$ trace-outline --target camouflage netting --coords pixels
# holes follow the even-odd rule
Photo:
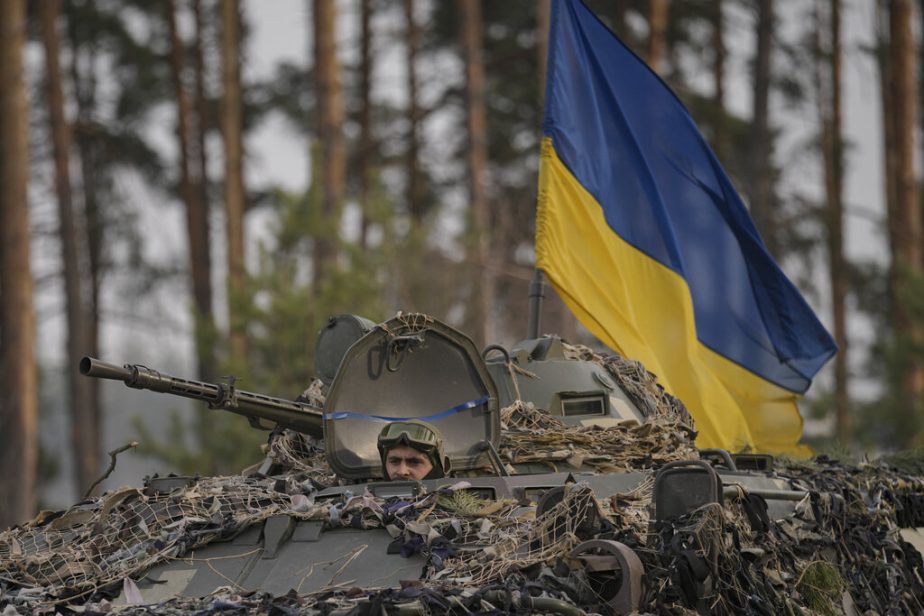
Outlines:
[[[584,345],[573,345],[563,342],[563,349],[566,358],[596,362],[604,367],[633,402],[647,418],[658,416],[668,421],[675,422],[692,428],[694,422],[689,412],[680,400],[665,391],[657,381],[657,377],[646,369],[640,362],[624,358],[617,354],[600,355]]]
[[[601,472],[614,472],[655,468],[669,461],[697,458],[698,453],[693,443],[693,432],[685,425],[662,415],[651,416],[643,425],[627,424],[605,428],[594,426],[569,426],[559,419],[537,410],[531,403],[517,402],[501,411],[502,433],[500,455],[510,464],[537,462],[547,465],[550,471],[583,469]]]
[[[882,463],[853,467],[821,459],[809,464],[788,463],[775,471],[807,494],[791,516],[777,522],[769,518],[764,499],[742,488],[722,506],[712,503],[666,524],[651,519],[653,480],[647,480],[630,493],[596,494],[584,483],[570,484],[560,502],[537,516],[537,508],[506,500],[483,500],[466,490],[464,478],[451,487],[411,499],[377,498],[361,490],[326,500],[317,498],[319,488],[335,482],[321,447],[309,437],[281,430],[272,435],[266,451],[283,471],[275,477],[207,477],[160,492],[151,486],[108,493],[0,534],[0,614],[50,613],[72,606],[86,614],[110,611],[110,599],[124,589],[131,599],[135,583],[152,565],[172,559],[196,560],[195,548],[228,538],[277,514],[322,521],[326,528],[384,529],[393,537],[391,548],[426,560],[422,579],[403,582],[401,588],[357,588],[336,584],[316,592],[275,597],[233,586],[201,599],[174,599],[151,606],[132,605],[120,608],[122,614],[217,612],[281,614],[482,613],[604,613],[614,583],[587,572],[568,552],[585,540],[600,538],[620,541],[636,551],[645,568],[642,612],[661,614],[842,614],[845,592],[860,613],[924,614],[924,566],[919,553],[901,539],[900,529],[924,525],[924,480]],[[540,464],[556,470],[614,471],[656,469],[670,460],[697,458],[689,417],[681,404],[658,387],[653,377],[634,362],[599,356],[578,347],[567,347],[565,352],[604,364],[649,418],[643,426],[629,424],[605,428],[569,426],[523,402],[502,410],[503,432],[500,453],[507,465]],[[338,557],[361,558],[361,550]],[[317,386],[309,395],[324,396]]]
[[[361,614],[377,604],[389,611],[417,606],[424,613],[459,609],[530,613],[572,605],[588,610],[601,610],[600,587],[566,554],[580,542],[592,538],[613,538],[635,549],[646,569],[643,610],[653,613],[840,614],[845,589],[861,613],[924,614],[924,566],[918,553],[900,538],[899,527],[924,526],[923,480],[880,465],[851,467],[823,460],[810,464],[791,464],[779,473],[809,493],[792,516],[778,522],[769,519],[763,499],[743,490],[723,506],[708,505],[661,527],[650,520],[651,481],[632,492],[598,500],[584,483],[571,486],[562,502],[537,518],[534,509],[511,501],[484,501],[464,490],[464,483],[411,500],[373,498],[369,493],[316,503],[316,484],[308,474],[295,472],[275,478],[209,477],[166,494],[134,489],[114,492],[59,513],[42,515],[26,526],[0,534],[0,606],[34,612],[91,600],[90,609],[105,610],[99,598],[112,593],[159,561],[182,557],[198,546],[230,536],[278,513],[324,522],[329,527],[386,528],[403,555],[420,554],[426,558],[426,582],[408,582],[403,589],[363,589],[336,587],[307,595],[272,597],[235,588],[201,600],[173,600],[152,608],[134,607],[123,613],[211,610],[234,606],[265,613],[325,613],[362,607]],[[525,408],[510,408],[504,414],[523,413]]]
[[[281,513],[298,514],[298,501],[284,492],[274,490],[275,480],[237,477],[203,478],[190,486],[165,494],[132,488],[116,491],[74,506],[67,511],[41,514],[27,525],[0,533],[0,586],[6,594],[10,588],[19,588],[18,598],[34,598],[40,603],[75,597],[87,597],[97,590],[146,570],[155,564],[180,555],[213,541],[232,536],[244,528]]]
[[[765,500],[742,489],[737,497],[726,500],[725,506],[707,505],[671,523],[655,527],[656,535],[635,545],[633,536],[622,538],[636,548],[646,566],[647,589],[644,605],[657,614],[679,606],[701,613],[728,614],[829,614],[924,614],[924,564],[918,551],[901,539],[900,528],[924,525],[924,509],[919,508],[924,482],[876,465],[861,467],[807,464],[781,470],[780,476],[803,476],[793,484],[809,491],[791,516],[777,522],[767,517]],[[846,591],[858,612],[846,612],[844,597]],[[909,499],[919,503],[913,514],[905,508]]]
[[[356,608],[358,613],[379,613],[374,606],[404,613],[437,613],[449,609],[531,613],[570,605],[593,611],[602,609],[601,586],[565,556],[580,542],[592,538],[612,538],[631,546],[646,566],[643,611],[662,614],[840,614],[845,589],[861,613],[920,614],[924,608],[924,568],[919,555],[898,536],[899,524],[923,525],[922,481],[885,468],[826,464],[788,469],[802,486],[811,490],[789,519],[771,521],[760,498],[743,491],[724,506],[707,505],[666,525],[649,524],[650,485],[599,501],[585,484],[574,484],[560,503],[536,518],[534,510],[510,501],[484,501],[463,490],[465,483],[411,500],[375,498],[367,494],[315,503],[308,482],[291,475],[288,479],[207,478],[163,496],[136,490],[115,493],[0,536],[2,594],[0,605],[36,611],[91,599],[90,610],[105,610],[98,598],[159,560],[178,557],[209,541],[229,536],[246,526],[278,513],[325,521],[328,527],[386,528],[403,555],[420,554],[427,558],[426,582],[408,582],[402,589],[363,589],[336,586],[312,594],[272,597],[235,588],[200,600],[173,600],[151,607],[132,607],[121,613],[218,610],[235,606],[265,613],[328,613]]]
[[[540,464],[551,472],[580,470],[602,472],[614,472],[657,468],[665,462],[698,458],[698,453],[693,443],[694,432],[686,424],[662,415],[651,416],[643,425],[629,423],[605,428],[594,426],[572,426],[535,408],[531,403],[517,402],[501,411],[502,434],[498,452],[511,471],[521,464]],[[306,474],[319,483],[329,485],[337,482],[326,461],[323,450],[311,437],[284,430],[268,444],[267,452],[279,465]]]

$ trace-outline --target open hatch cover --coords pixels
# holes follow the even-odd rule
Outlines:
[[[490,441],[496,448],[500,432],[497,391],[481,357],[471,340],[460,332],[428,316],[419,314],[399,315],[379,325],[351,346],[344,357],[326,399],[324,425],[325,442],[331,467],[343,478],[362,479],[383,476],[376,444],[379,432],[389,420],[418,419],[432,424],[442,434],[446,454],[451,458],[453,470],[465,470],[486,464],[482,441]]]

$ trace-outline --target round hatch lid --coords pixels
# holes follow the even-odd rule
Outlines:
[[[350,347],[344,356],[326,398],[324,425],[325,441],[331,466],[343,478],[363,479],[383,476],[377,446],[377,436],[387,421],[417,419],[431,423],[443,437],[445,450],[455,470],[466,470],[482,465],[483,441],[497,445],[500,432],[497,392],[479,352],[467,336],[429,316],[417,314],[399,315],[370,331]]]
[[[318,333],[315,356],[316,372],[318,376],[325,385],[330,386],[345,354],[352,345],[375,327],[375,323],[368,319],[350,314],[343,314],[329,317],[328,324]]]

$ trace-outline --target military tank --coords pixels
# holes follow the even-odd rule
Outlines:
[[[536,333],[508,349],[494,344],[479,351],[469,337],[431,316],[401,313],[380,325],[354,315],[333,316],[317,340],[317,379],[295,402],[237,389],[233,382],[212,384],[171,376],[141,365],[120,366],[85,357],[80,370],[88,376],[120,380],[129,386],[203,400],[212,407],[244,415],[255,427],[271,429],[263,463],[235,477],[149,477],[142,486],[113,491],[0,534],[0,609],[4,615],[35,612],[206,613],[228,610],[253,613],[358,614],[500,613],[821,614],[924,613],[924,481],[885,462],[857,467],[822,459],[801,463],[758,454],[696,449],[694,423],[680,401],[667,394],[640,364]],[[449,477],[416,481],[385,481],[375,438],[386,421],[419,420],[438,427],[453,470]]]

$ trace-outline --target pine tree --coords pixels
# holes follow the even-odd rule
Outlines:
[[[469,204],[471,215],[471,260],[479,270],[473,278],[474,292],[470,306],[471,314],[470,323],[480,329],[475,337],[483,344],[495,339],[494,317],[495,299],[495,274],[491,257],[491,218],[487,193],[487,126],[485,96],[485,71],[482,48],[482,17],[480,0],[457,0],[463,56],[465,65],[465,97],[467,113]]]
[[[0,483],[0,528],[25,521],[33,514],[35,505],[38,441],[37,426],[38,418],[37,381],[34,345],[33,283],[30,267],[30,230],[27,196],[28,168],[28,108],[23,63],[23,52],[26,29],[26,6],[24,0],[10,0],[0,12],[0,221],[0,364],[0,472],[4,478]]]
[[[355,175],[358,181],[358,199],[361,210],[360,247],[366,249],[368,242],[370,221],[371,173],[373,150],[375,146],[372,128],[372,112],[373,44],[372,19],[373,15],[373,0],[362,0],[360,22],[360,51],[358,87],[358,109],[359,139],[356,149]]]
[[[226,224],[228,274],[229,344],[230,356],[235,365],[243,365],[246,354],[246,325],[242,314],[246,300],[246,289],[244,251],[244,220],[246,205],[243,168],[243,108],[240,69],[240,44],[241,18],[239,0],[221,0],[221,54],[223,90],[221,103],[222,129],[225,151],[225,166],[224,189]]]
[[[712,41],[713,61],[712,65],[713,83],[713,101],[716,111],[716,118],[713,140],[713,148],[718,158],[723,161],[727,145],[727,131],[725,118],[726,114],[725,93],[725,84],[726,72],[725,65],[727,53],[725,39],[725,25],[724,0],[715,0],[712,4]]]
[[[198,373],[200,378],[208,379],[213,370],[214,356],[210,350],[213,326],[212,320],[210,239],[207,203],[203,200],[202,179],[195,177],[193,167],[199,164],[198,173],[203,174],[202,161],[196,150],[203,145],[201,140],[195,138],[193,129],[200,123],[194,120],[195,113],[184,82],[185,66],[185,47],[178,32],[176,4],[174,0],[168,0],[164,6],[170,39],[169,59],[175,92],[177,119],[176,131],[179,154],[179,192],[185,207],[193,305]]]
[[[420,44],[420,31],[415,13],[415,0],[404,0],[404,6],[406,25],[406,60],[408,105],[407,110],[408,126],[406,160],[406,175],[407,179],[406,196],[407,206],[414,229],[419,231],[422,226],[425,206],[419,157],[422,113],[420,108],[417,73],[417,57]]]
[[[889,213],[889,225],[892,260],[890,278],[891,310],[899,363],[901,397],[905,405],[904,429],[899,432],[903,445],[910,445],[921,427],[924,410],[924,363],[920,354],[924,345],[924,323],[917,307],[924,265],[924,236],[922,232],[922,214],[914,165],[914,129],[916,125],[915,52],[912,28],[912,0],[893,0],[889,6],[889,89],[892,130],[891,149],[894,197]]]
[[[848,341],[846,327],[846,297],[848,289],[847,268],[844,252],[844,224],[843,199],[844,158],[841,92],[841,0],[829,0],[829,43],[827,49],[822,50],[820,44],[817,52],[820,78],[818,95],[821,129],[821,148],[823,159],[825,187],[825,223],[833,322],[833,335],[840,351],[835,358],[835,390],[834,397],[836,434],[843,444],[850,441],[850,428],[848,382]],[[823,28],[820,22],[816,29],[816,37],[820,37]]]
[[[121,302],[151,294],[163,280],[162,269],[146,263],[141,256],[145,241],[136,224],[132,195],[123,193],[119,174],[131,173],[154,191],[166,188],[164,169],[159,154],[141,134],[150,111],[161,101],[169,99],[169,84],[163,56],[156,47],[160,40],[152,29],[144,38],[125,24],[122,3],[99,3],[94,0],[72,0],[62,5],[66,36],[62,46],[68,50],[61,56],[68,59],[67,70],[75,115],[72,134],[77,163],[71,171],[75,213],[81,213],[78,240],[86,254],[83,301],[86,305],[87,320],[84,355],[100,356],[99,335],[103,311],[103,288],[116,288]],[[99,379],[84,379],[90,392],[91,426],[100,426],[103,414]],[[104,71],[118,74],[120,79],[107,81],[102,75]],[[74,486],[81,495],[87,484]],[[158,5],[151,11],[160,17]],[[117,280],[113,273],[123,274]],[[98,457],[100,447],[94,446]]]
[[[659,73],[663,72],[666,46],[666,33],[668,18],[669,4],[668,0],[649,0],[648,7],[648,15],[649,33],[646,57],[648,65],[654,70]]]
[[[46,95],[53,147],[55,190],[58,202],[59,232],[64,279],[67,332],[66,357],[71,429],[71,443],[74,453],[74,476],[78,489],[88,487],[98,475],[101,449],[99,427],[96,421],[90,381],[79,374],[79,360],[90,350],[87,335],[89,330],[84,287],[87,280],[80,266],[84,261],[73,198],[70,170],[71,146],[71,131],[65,112],[63,77],[60,65],[60,39],[58,31],[60,4],[58,0],[40,3],[40,20],[45,53],[46,79]]]
[[[770,253],[779,258],[780,249],[777,239],[772,182],[773,174],[774,136],[770,126],[769,107],[769,97],[772,78],[772,52],[776,18],[773,0],[757,0],[756,45],[753,78],[753,109],[751,129],[751,145],[748,157],[747,191],[751,215],[759,232]]]
[[[346,189],[346,153],[343,126],[345,112],[336,40],[337,10],[333,0],[314,0],[314,67],[316,91],[317,138],[320,145],[322,190],[319,224],[314,233],[315,248],[313,258],[315,294],[319,296],[325,278],[337,265],[338,240],[340,216]]]

